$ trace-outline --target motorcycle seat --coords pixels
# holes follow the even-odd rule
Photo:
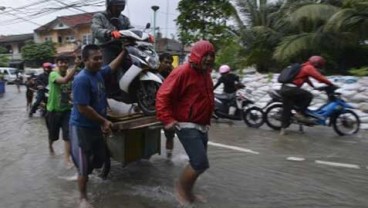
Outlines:
[[[231,100],[235,98],[230,98],[229,96],[225,94],[221,94],[215,93],[215,97],[218,99],[223,100]]]

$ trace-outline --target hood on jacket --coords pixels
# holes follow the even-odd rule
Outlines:
[[[215,51],[214,46],[208,41],[203,40],[196,42],[193,46],[189,57],[189,61],[190,63],[199,64],[204,56],[211,52],[214,53]]]

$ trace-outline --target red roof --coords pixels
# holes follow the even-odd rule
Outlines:
[[[73,27],[82,24],[90,23],[92,22],[92,18],[95,13],[85,13],[81,14],[67,16],[64,16],[58,17],[59,20],[65,24],[71,27]]]
[[[37,31],[49,29],[50,26],[53,25],[54,22],[57,21],[61,22],[70,27],[74,27],[78,25],[91,23],[92,21],[92,19],[93,15],[97,12],[90,12],[92,13],[75,14],[77,15],[62,16],[58,17],[54,20],[34,30]]]

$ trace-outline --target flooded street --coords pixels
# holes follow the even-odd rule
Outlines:
[[[294,126],[285,137],[265,126],[258,129],[247,128],[243,122],[218,121],[213,123],[210,133],[210,140],[208,153],[211,168],[201,176],[195,186],[195,192],[207,197],[207,203],[196,203],[194,207],[213,208],[246,208],[309,208],[313,207],[354,208],[368,208],[368,134],[365,130],[352,137],[338,137],[332,128],[326,127],[305,128],[305,134],[300,134]],[[77,185],[75,179],[76,169],[66,169],[63,162],[63,143],[60,139],[56,144],[56,156],[49,156],[47,145],[47,132],[44,119],[35,114],[34,118],[28,118],[25,106],[24,87],[19,95],[15,87],[7,84],[7,92],[0,100],[0,208],[64,208],[77,207],[78,197]],[[143,208],[170,208],[177,207],[173,189],[174,181],[187,162],[187,157],[179,141],[175,140],[174,154],[171,161],[166,159],[163,145],[166,140],[162,139],[162,154],[153,156],[150,160],[143,160],[124,167],[114,161],[108,180],[104,181],[95,174],[91,176],[88,191],[90,199],[96,208],[115,208],[120,207]]]

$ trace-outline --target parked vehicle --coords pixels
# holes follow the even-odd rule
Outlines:
[[[8,83],[10,84],[11,83],[15,83],[15,82],[17,78],[16,73],[17,73],[17,69],[16,68],[6,67],[0,67],[0,73],[4,74],[3,75],[4,80]]]
[[[357,114],[351,109],[355,109],[343,100],[340,93],[335,92],[336,87],[328,86],[317,88],[317,90],[324,91],[328,97],[327,102],[316,110],[312,110],[308,109],[305,113],[308,118],[314,122],[310,123],[303,123],[294,118],[293,113],[292,114],[289,125],[293,123],[296,124],[312,126],[317,125],[328,126],[332,126],[338,135],[350,135],[354,134],[358,132],[360,128],[360,120]],[[270,94],[272,100],[267,104],[265,112],[265,121],[267,125],[273,129],[277,130],[281,130],[281,118],[283,109],[282,106],[282,98],[278,91],[272,91]],[[298,107],[294,105],[293,110],[298,109]]]
[[[122,92],[118,97],[112,97],[116,100],[129,104],[138,103],[138,105],[145,115],[153,115],[156,113],[155,104],[155,100],[156,94],[164,79],[156,72],[159,65],[159,58],[153,46],[153,36],[143,31],[135,29],[129,29],[127,30],[120,30],[122,40],[129,55],[128,59],[130,60],[130,66],[121,73],[118,78],[119,87]],[[150,28],[148,23],[146,28]]]
[[[213,117],[216,119],[221,118],[225,118],[233,120],[243,120],[247,126],[257,128],[263,125],[264,122],[263,117],[263,113],[262,109],[254,105],[254,101],[251,98],[251,94],[250,90],[246,90],[245,87],[237,90],[234,98],[230,98],[225,94],[221,94],[215,93],[215,108]],[[230,105],[228,104],[235,98],[236,105],[236,109],[234,115],[229,115],[229,109]]]

